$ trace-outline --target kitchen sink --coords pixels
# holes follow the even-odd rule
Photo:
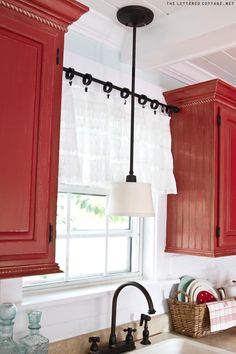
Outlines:
[[[224,354],[232,354],[233,352],[203,344],[190,339],[179,337],[174,337],[161,340],[156,343],[137,350],[136,351],[137,354],[215,354],[219,353]]]

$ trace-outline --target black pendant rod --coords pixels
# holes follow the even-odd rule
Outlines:
[[[136,28],[134,25],[133,30],[133,34],[132,55],[132,70],[131,91],[131,114],[130,135],[130,167],[129,174],[126,178],[126,182],[136,182],[136,177],[134,174],[133,168],[134,150],[134,123],[135,103],[135,80],[136,60]]]
[[[71,82],[75,76],[81,77],[83,79],[89,79],[86,81],[90,82],[86,85],[88,85],[92,82],[94,82],[103,85],[103,86],[109,84],[111,90],[114,89],[122,93],[123,92],[125,91],[130,93],[129,89],[127,88],[123,88],[119,86],[113,84],[113,83],[96,78],[89,74],[88,73],[84,74],[80,72],[75,70],[74,68],[68,67],[63,67],[63,71],[65,72],[65,78]],[[153,107],[150,107],[155,111],[159,106],[169,113],[176,113],[180,111],[181,110],[177,107],[172,105],[167,105],[158,101],[159,100],[153,99],[152,99],[142,94],[134,93],[134,97],[136,97],[139,99],[143,98],[141,97],[146,97],[146,102],[150,102]]]

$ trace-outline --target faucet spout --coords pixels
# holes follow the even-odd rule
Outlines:
[[[118,295],[122,289],[128,286],[133,286],[139,289],[144,295],[147,301],[149,309],[148,308],[148,312],[149,314],[153,314],[157,311],[155,311],[151,297],[147,290],[140,284],[138,282],[130,281],[132,282],[127,282],[119,286],[116,290],[113,297],[112,304],[112,309],[111,328],[111,332],[110,336],[109,343],[110,346],[114,346],[116,343],[116,335],[115,331],[116,327],[116,321],[117,303]]]

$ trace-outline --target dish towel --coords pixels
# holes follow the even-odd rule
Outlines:
[[[211,332],[213,332],[226,329],[231,327],[236,326],[236,300],[234,299],[230,299],[226,300],[208,303],[205,304],[208,306],[210,319],[210,324]]]

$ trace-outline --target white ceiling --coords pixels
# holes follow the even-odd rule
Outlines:
[[[191,60],[191,63],[213,74],[214,76],[219,77],[228,82],[230,82],[236,86],[236,47],[231,48],[208,55],[198,58]]]
[[[175,11],[180,9],[181,7],[177,5],[168,6],[167,1],[159,0],[138,0],[136,1],[128,0],[82,0],[83,3],[88,6],[91,10],[101,14],[111,19],[114,19],[114,22],[116,22],[116,14],[119,8],[124,7],[122,6],[137,5],[147,7],[153,11],[154,15],[154,22],[158,20],[162,17],[170,14]]]
[[[232,1],[232,6],[178,6],[178,1],[150,0],[81,0],[81,2],[90,7],[90,11],[86,14],[73,26],[74,30],[81,32],[92,38],[120,51],[122,61],[130,63],[131,33],[130,28],[123,27],[116,19],[117,10],[123,6],[134,5],[146,6],[154,12],[154,20],[151,25],[138,30],[137,45],[138,66],[144,71],[155,74],[158,72],[173,78],[184,84],[189,84],[207,80],[217,77],[236,86],[236,1]]]
[[[185,84],[191,84],[216,78],[219,78],[228,83],[236,87],[236,46],[219,51],[214,52],[210,54],[201,56],[185,61],[179,62],[165,66],[159,70],[162,72],[174,78]]]

